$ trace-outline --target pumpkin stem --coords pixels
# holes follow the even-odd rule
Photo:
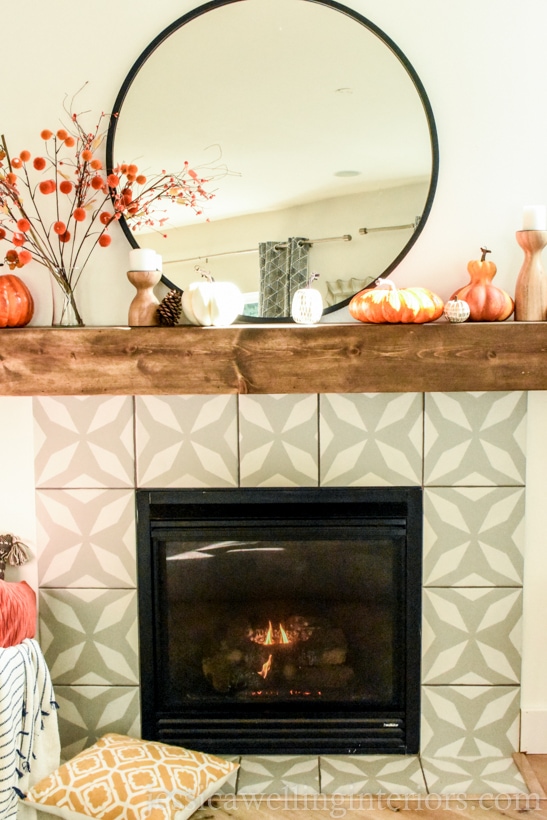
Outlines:
[[[486,254],[491,253],[491,250],[490,250],[485,247],[482,247],[480,248],[481,252],[481,262],[484,262],[486,258]]]
[[[194,268],[197,273],[198,271],[201,275],[203,277],[209,282],[215,282],[214,278],[209,271],[206,270],[197,265]]]
[[[376,287],[393,290],[397,289],[395,284],[392,280],[380,278],[376,280],[375,285]]]
[[[306,287],[310,288],[313,282],[314,281],[319,278],[320,274],[314,271],[315,272],[312,272],[308,280]]]

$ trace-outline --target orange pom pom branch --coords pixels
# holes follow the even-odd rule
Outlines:
[[[106,114],[101,114],[93,130],[83,125],[82,116],[65,106],[67,125],[53,130],[45,128],[40,131],[41,147],[33,151],[25,148],[11,158],[4,135],[0,135],[0,252],[10,269],[19,268],[31,261],[46,267],[65,291],[73,291],[95,247],[107,248],[111,243],[111,224],[124,216],[134,230],[145,225],[154,229],[161,228],[166,220],[164,204],[190,206],[196,215],[202,212],[204,202],[214,197],[214,192],[207,192],[206,185],[229,171],[217,162],[207,166],[211,173],[205,176],[186,161],[179,172],[173,174],[163,170],[155,174],[143,174],[135,162],[124,162],[104,172],[102,159],[97,155],[104,145]]]

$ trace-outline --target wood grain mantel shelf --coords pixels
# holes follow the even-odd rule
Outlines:
[[[26,327],[0,330],[0,395],[138,395],[250,393],[407,392],[454,391],[547,390],[547,322],[524,322],[451,324],[444,322],[422,325],[323,324],[318,326],[242,325],[219,329],[191,327],[108,327],[64,329]]]

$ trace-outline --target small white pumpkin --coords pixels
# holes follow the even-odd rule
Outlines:
[[[297,290],[294,294],[291,309],[291,316],[296,323],[307,324],[314,324],[320,321],[323,311],[323,299],[321,293],[317,290],[311,287],[312,282],[320,275],[312,272],[306,287]]]
[[[224,327],[233,323],[243,310],[243,295],[235,284],[228,282],[216,282],[209,273],[201,271],[205,281],[197,281],[190,284],[184,291],[182,295],[182,307],[185,315],[192,324],[202,326]]]
[[[443,311],[445,318],[452,323],[461,323],[466,321],[470,315],[470,307],[468,303],[461,299],[455,298],[446,302]]]

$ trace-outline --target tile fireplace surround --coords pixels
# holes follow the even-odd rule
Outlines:
[[[273,790],[281,783],[298,783],[297,790],[343,791],[353,787],[391,791],[516,791],[524,785],[510,757],[518,749],[525,472],[526,392],[305,394],[40,397],[33,398],[40,597],[40,640],[54,680],[65,757],[71,756],[108,731],[139,733],[139,707],[134,496],[136,487],[378,486],[413,485],[424,486],[424,543],[421,755],[417,758],[247,758],[242,761],[237,788],[242,793]]]

